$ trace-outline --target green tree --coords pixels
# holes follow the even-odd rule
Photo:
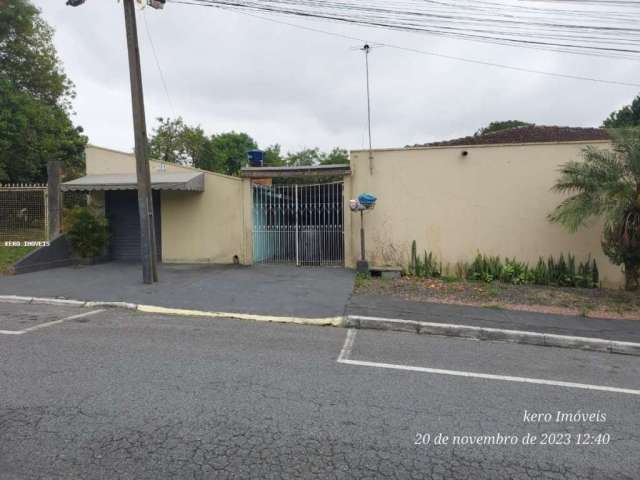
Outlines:
[[[250,150],[258,148],[256,141],[246,133],[238,132],[227,132],[207,137],[202,128],[188,126],[179,116],[177,119],[158,118],[158,125],[154,130],[149,143],[151,157],[165,161],[192,165],[201,169],[232,175],[237,175],[242,167],[246,166],[248,159],[247,154]],[[349,153],[344,149],[337,147],[328,152],[323,152],[318,148],[309,148],[283,155],[280,144],[274,144],[264,149],[264,165],[269,166],[307,166],[337,164],[349,164]]]
[[[285,165],[285,162],[281,152],[281,146],[277,143],[266,148],[264,152],[264,164],[267,166],[276,167]]]
[[[214,156],[211,153],[211,142],[206,136],[203,129],[199,126],[195,127],[186,127],[182,134],[182,138],[184,151],[188,160],[194,167],[204,169],[209,169],[210,164],[209,160]]]
[[[149,148],[149,152],[152,158],[163,161],[173,163],[187,163],[188,160],[184,143],[184,135],[186,127],[182,118],[173,119],[158,117],[157,120],[159,124],[154,130],[151,138],[148,143]]]
[[[71,119],[71,103],[75,95],[72,83],[64,73],[53,44],[53,31],[40,16],[39,10],[28,0],[4,0],[0,11],[0,182],[46,182],[46,164],[48,160],[61,160],[65,163],[66,177],[80,175],[84,165],[84,149],[87,140],[80,127],[75,127]]]
[[[624,266],[626,290],[635,290],[639,289],[640,267],[640,127],[609,131],[613,142],[613,150],[601,150],[591,146],[583,150],[583,162],[572,161],[562,165],[560,178],[553,187],[554,191],[572,195],[565,199],[549,216],[550,221],[561,224],[572,232],[585,225],[592,218],[603,217],[605,222],[603,234],[603,250],[613,263]]]
[[[232,131],[212,136],[210,140],[215,164],[217,166],[216,171],[229,175],[237,175],[242,167],[246,166],[247,160],[247,153],[251,150],[257,148],[257,143],[246,133]]]
[[[520,127],[526,127],[535,126],[535,124],[525,122],[517,120],[509,120],[505,121],[496,121],[492,122],[487,126],[480,129],[473,135],[480,136],[492,133],[499,131],[504,130]]]
[[[610,114],[608,118],[603,123],[603,127],[608,128],[619,128],[636,126],[640,126],[640,96],[637,96],[630,105],[625,106],[618,110]]]
[[[339,147],[335,147],[334,149],[327,153],[323,153],[319,156],[321,157],[320,164],[323,165],[349,164],[349,155],[347,150]]]
[[[150,157],[158,160],[185,165],[191,165],[195,167],[210,170],[216,170],[209,140],[200,126],[194,127],[187,126],[181,117],[174,119],[158,117],[157,120],[159,124],[154,130],[149,143]]]
[[[316,146],[316,148],[310,148],[304,149],[294,153],[289,152],[285,158],[285,164],[292,167],[305,166],[309,166],[318,165],[321,160],[321,155],[319,150]]]

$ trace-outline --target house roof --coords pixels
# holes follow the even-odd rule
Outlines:
[[[542,143],[572,142],[591,141],[603,141],[610,140],[609,134],[605,129],[597,128],[568,127],[552,126],[537,126],[531,126],[519,127],[502,130],[483,135],[475,135],[444,141],[412,145],[416,147],[453,146],[478,145],[505,144]]]
[[[126,190],[132,190],[137,189],[137,178],[135,173],[129,174],[89,175],[71,181],[65,182],[61,185],[61,191]],[[151,179],[152,189],[158,190],[204,191],[204,173],[196,171],[192,172],[186,171],[184,172],[151,172]]]
[[[245,178],[262,178],[285,177],[331,176],[343,176],[351,174],[350,164],[338,164],[335,165],[292,166],[272,167],[268,166],[262,167],[246,167],[241,169],[241,176]]]

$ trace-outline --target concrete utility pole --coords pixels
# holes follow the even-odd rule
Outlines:
[[[155,227],[149,163],[147,159],[147,136],[143,92],[136,20],[135,15],[134,0],[123,0],[129,63],[135,143],[135,149],[139,216],[140,220],[142,270],[144,283],[149,284],[158,281],[155,236]]]
[[[147,137],[143,93],[137,29],[134,4],[134,0],[123,0],[129,64],[134,128],[136,166],[139,216],[140,220],[141,250],[141,256],[143,276],[143,283],[150,284],[158,281],[154,215],[149,164],[147,160]],[[167,0],[147,0],[147,4],[156,9],[162,9]],[[86,0],[67,0],[66,5],[76,7],[84,4]]]

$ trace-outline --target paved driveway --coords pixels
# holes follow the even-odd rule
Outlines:
[[[113,262],[102,265],[62,268],[14,276],[0,277],[0,294],[52,297],[61,297],[83,300],[120,301],[169,307],[238,313],[248,313],[315,318],[343,315],[353,288],[354,272],[339,268],[300,268],[289,266],[259,266],[161,265],[159,271],[160,283],[151,286],[142,284],[140,266],[136,264]]]

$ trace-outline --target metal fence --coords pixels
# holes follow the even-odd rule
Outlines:
[[[8,185],[0,185],[0,242],[13,241],[45,241],[49,239],[48,230],[47,186],[43,184],[10,184]]]
[[[49,223],[48,195],[46,184],[12,184],[0,185],[0,247],[6,242],[45,241],[50,240]],[[88,196],[86,192],[71,191],[62,193],[61,202],[62,228],[66,225],[66,217],[73,208],[88,206]]]
[[[255,263],[279,264],[286,263],[301,265],[342,265],[344,261],[343,200],[343,182],[309,185],[253,185],[253,257]]]

